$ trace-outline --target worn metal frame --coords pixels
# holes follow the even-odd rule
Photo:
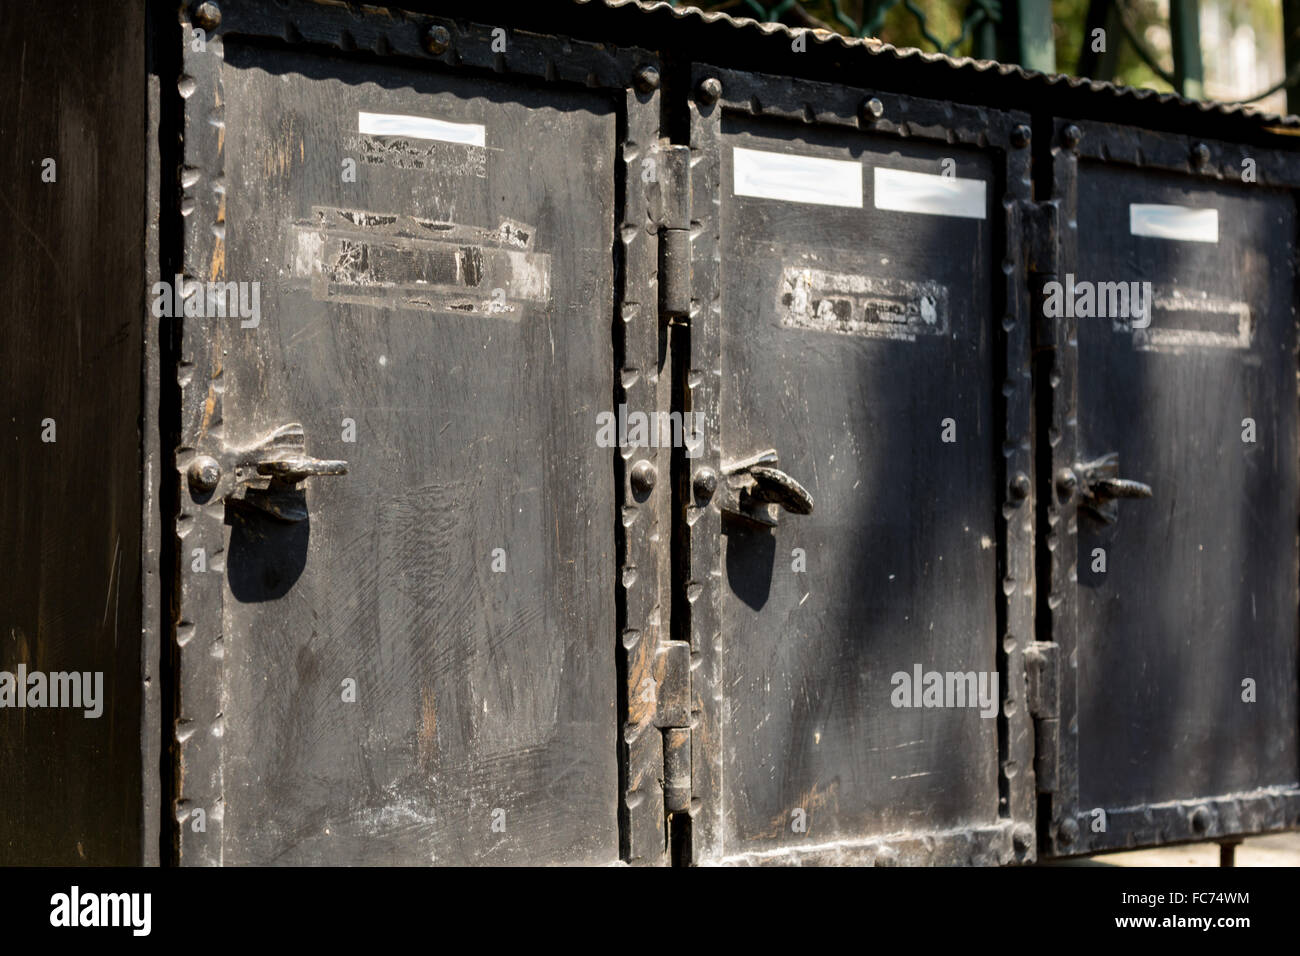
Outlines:
[[[1039,383],[1040,494],[1043,502],[1040,574],[1048,590],[1040,607],[1039,629],[1059,662],[1059,752],[1049,758],[1059,762],[1058,782],[1039,838],[1042,856],[1079,855],[1127,847],[1193,841],[1291,828],[1300,825],[1300,788],[1273,788],[1107,811],[1107,831],[1092,833],[1089,813],[1079,806],[1076,649],[1079,641],[1077,577],[1079,496],[1057,489],[1053,476],[1079,461],[1077,318],[1041,319],[1035,348],[1044,356],[1045,381]],[[1243,158],[1255,158],[1258,184],[1300,190],[1300,155],[1231,143],[1102,123],[1055,119],[1051,144],[1052,203],[1059,218],[1059,227],[1041,237],[1048,247],[1036,250],[1043,261],[1042,282],[1073,270],[1078,260],[1078,235],[1074,212],[1078,203],[1078,163],[1083,159],[1176,173],[1207,181],[1239,180]]]
[[[225,178],[221,66],[223,40],[234,35],[257,42],[324,48],[332,54],[393,57],[408,66],[467,74],[520,76],[539,82],[607,91],[618,108],[620,153],[617,158],[615,282],[615,403],[656,410],[664,394],[658,375],[658,245],[666,201],[654,176],[644,177],[646,159],[657,159],[660,120],[659,59],[647,52],[377,8],[343,8],[293,0],[274,6],[252,0],[223,0],[219,10],[210,2],[180,11],[182,74],[178,79],[183,99],[182,270],[187,282],[223,277],[226,193],[234,185]],[[649,462],[661,491],[647,501],[643,483],[634,484],[632,463],[621,455],[612,463],[621,509],[618,546],[621,585],[617,598],[619,639],[620,858],[631,863],[668,864],[663,788],[666,724],[673,723],[673,708],[685,710],[685,655],[672,653],[667,640],[667,582],[660,569],[668,522],[670,463],[668,452],[646,447],[636,457]],[[162,638],[175,647],[177,678],[173,749],[174,805],[163,810],[177,828],[173,833],[176,863],[222,864],[224,667],[222,658],[223,576],[193,572],[181,561],[175,582],[173,633]],[[224,326],[204,318],[179,320],[180,442],[162,468],[173,468],[181,490],[175,530],[183,554],[198,546],[217,556],[223,549],[223,508],[220,501],[195,495],[183,477],[201,442],[221,437]],[[188,823],[193,809],[206,810],[206,832],[195,832]],[[206,50],[198,53],[190,45],[195,26],[206,31]],[[643,701],[644,680],[654,680],[657,692]],[[493,51],[504,29],[507,52]]]
[[[690,143],[692,161],[690,346],[686,410],[703,412],[706,441],[694,468],[684,519],[689,529],[683,588],[692,656],[692,860],[698,863],[1002,864],[1035,860],[1035,800],[1033,730],[1025,698],[1025,653],[1033,636],[1033,533],[1028,268],[1022,237],[1030,198],[1030,133],[1028,116],[793,78],[724,70],[696,63],[691,70]],[[1002,234],[1004,283],[993,287],[1003,349],[993,380],[1004,383],[994,414],[1004,422],[1001,475],[1002,499],[988,504],[998,508],[998,660],[1003,696],[999,725],[999,825],[921,834],[908,833],[787,850],[727,856],[724,841],[725,800],[723,754],[722,618],[721,518],[706,473],[720,474],[721,295],[720,144],[722,117],[727,112],[866,131],[873,135],[963,144],[1004,154],[1001,178],[1003,221],[994,225]]]

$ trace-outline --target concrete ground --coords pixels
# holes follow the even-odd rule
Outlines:
[[[1090,857],[1064,861],[1057,865],[1146,867],[1219,866],[1220,850],[1218,843],[1198,843],[1159,848],[1101,854]],[[1235,865],[1241,867],[1300,866],[1300,831],[1246,838],[1236,849]]]

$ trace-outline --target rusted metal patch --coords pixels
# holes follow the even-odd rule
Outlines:
[[[1152,314],[1147,327],[1135,327],[1131,318],[1113,318],[1112,329],[1118,333],[1131,333],[1133,348],[1140,351],[1181,351],[1187,349],[1249,349],[1253,336],[1253,322],[1251,309],[1247,303],[1212,297],[1203,292],[1172,290],[1164,295],[1157,295],[1152,304]]]
[[[919,335],[942,335],[948,332],[948,287],[934,281],[917,281],[839,273],[801,267],[787,267],[783,270],[777,306],[783,327],[912,341]]]
[[[356,304],[519,318],[524,304],[548,305],[550,301],[550,255],[534,251],[535,230],[526,224],[504,219],[494,230],[412,216],[313,206],[313,220],[296,224],[290,256],[294,276],[309,279],[313,299]]]

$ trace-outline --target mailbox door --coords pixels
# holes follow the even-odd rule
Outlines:
[[[1027,131],[1017,117],[826,85],[696,68],[692,118],[692,300],[687,408],[703,416],[704,449],[688,465],[687,610],[694,657],[693,850],[697,862],[1009,862],[1034,858],[1031,746],[1023,695],[1022,653],[1030,636],[1030,507],[1007,490],[1021,474],[1018,495],[1029,493],[1028,381],[1021,264],[1015,257],[1027,162]],[[812,514],[796,514],[804,500],[790,478],[812,498]],[[975,681],[993,702],[981,713]],[[953,687],[970,678],[968,698]]]
[[[188,280],[260,283],[260,316],[185,317],[180,357],[178,692],[176,802],[182,863],[608,863],[619,859],[616,626],[616,453],[596,440],[596,415],[614,395],[616,137],[626,103],[657,113],[657,96],[631,97],[632,54],[515,35],[502,56],[490,31],[438,20],[314,8],[267,16],[264,4],[231,3],[201,52],[184,32],[184,272]],[[353,48],[400,55],[357,60]],[[282,43],[299,36],[321,54]]]
[[[1055,186],[1061,209],[1058,309],[1044,293],[1044,427],[1051,428],[1044,555],[1053,572],[1043,618],[1050,625],[1060,677],[1059,781],[1052,798],[1048,853],[1066,854],[1236,835],[1295,825],[1300,809],[1297,739],[1297,436],[1294,160],[1233,146],[1095,124],[1057,123]]]

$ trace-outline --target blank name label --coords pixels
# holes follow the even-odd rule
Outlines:
[[[485,146],[485,127],[480,124],[465,124],[448,122],[431,118],[399,114],[358,112],[358,132],[364,135],[381,136],[395,136],[440,141],[481,147]]]
[[[801,203],[861,208],[863,204],[862,167],[856,162],[755,150],[736,147],[733,151],[734,195],[768,198]]]
[[[1182,241],[1218,243],[1218,209],[1154,204],[1129,204],[1130,231],[1132,235]]]
[[[984,220],[986,216],[986,183],[982,180],[953,177],[880,167],[874,168],[874,204],[876,209]]]

